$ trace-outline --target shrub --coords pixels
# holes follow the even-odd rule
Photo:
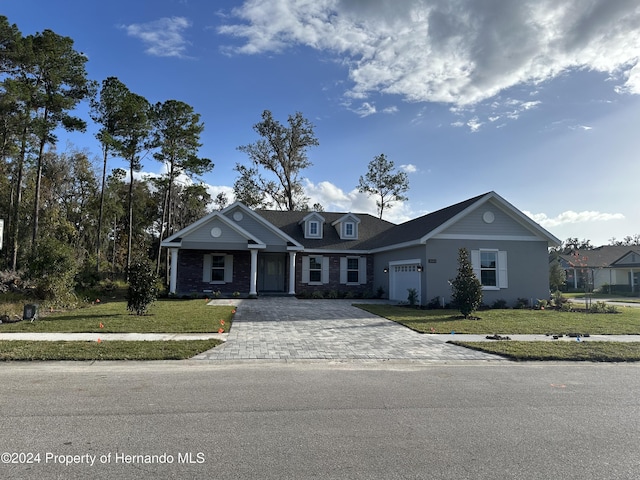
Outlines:
[[[28,259],[28,275],[35,283],[35,292],[37,297],[48,301],[52,305],[60,307],[72,307],[77,305],[77,299],[75,292],[75,277],[79,269],[79,265],[73,247],[50,237],[41,240],[33,250]]]
[[[379,286],[376,292],[375,298],[376,298],[380,299],[384,297],[386,292],[382,286]]]
[[[407,300],[410,307],[414,307],[417,305],[418,299],[418,293],[417,289],[413,288],[409,288],[408,290],[407,288],[408,294]]]
[[[492,309],[507,309],[508,307],[506,300],[502,299],[497,299],[499,300],[494,301],[492,305],[491,306]]]
[[[437,309],[442,308],[442,303],[441,305],[440,297],[433,297],[425,306],[429,309]]]
[[[127,310],[134,312],[137,315],[144,315],[147,311],[150,305],[157,299],[158,291],[158,279],[153,267],[148,260],[140,260],[131,264],[128,270],[129,281],[129,285],[127,293]]]
[[[482,304],[482,287],[480,282],[473,271],[469,255],[469,251],[464,248],[460,248],[458,258],[458,272],[456,278],[451,282],[453,293],[452,297],[455,304],[465,318],[467,318]]]
[[[324,299],[324,295],[322,291],[318,290],[314,290],[311,296],[312,299]]]
[[[336,299],[338,298],[338,294],[337,290],[329,290],[326,295],[326,298],[331,299]]]
[[[545,299],[538,299],[537,302],[537,308],[541,310],[543,310],[546,308],[547,308],[549,302]]]
[[[557,309],[562,309],[562,306],[568,302],[568,301],[563,295],[561,291],[557,290],[553,292],[552,296],[552,300],[553,306]]]
[[[517,298],[515,308],[520,309],[525,309],[529,307],[529,299],[520,297],[521,298]]]
[[[605,302],[599,301],[593,304],[592,304],[589,310],[590,313],[618,313],[618,311],[616,307],[612,305],[607,305]]]

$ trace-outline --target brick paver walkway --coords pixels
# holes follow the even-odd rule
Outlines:
[[[379,359],[432,360],[504,360],[500,357],[447,344],[443,339],[420,334],[394,322],[378,317],[351,305],[352,301],[344,300],[300,300],[289,297],[262,297],[254,300],[240,300],[231,330],[225,344],[194,357],[196,359],[223,360],[272,359]]]

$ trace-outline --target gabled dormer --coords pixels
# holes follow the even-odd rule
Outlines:
[[[303,227],[304,233],[304,237],[307,239],[323,239],[323,226],[326,220],[320,214],[316,212],[312,212],[303,218],[299,223]]]
[[[358,239],[358,232],[360,220],[357,216],[351,213],[348,213],[332,223],[332,224],[336,229],[339,235],[342,240],[354,240]]]

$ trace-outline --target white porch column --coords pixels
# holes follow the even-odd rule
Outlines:
[[[250,273],[250,287],[249,296],[257,296],[257,259],[258,251],[255,249],[250,249],[251,258]]]
[[[177,285],[177,278],[178,256],[178,248],[170,248],[170,256],[171,260],[170,273],[170,278],[169,293],[174,294],[176,293]]]
[[[290,251],[289,254],[289,295],[295,295],[295,284],[296,276],[295,267],[296,251]]]

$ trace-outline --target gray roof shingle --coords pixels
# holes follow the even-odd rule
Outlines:
[[[256,210],[258,214],[308,249],[347,250],[369,250],[418,240],[460,213],[486,195],[482,194],[459,203],[397,225],[368,214],[353,213],[361,220],[358,239],[352,240],[341,240],[336,228],[330,225],[347,213],[325,212],[318,212],[325,220],[323,235],[323,239],[305,239],[303,228],[299,223],[310,212],[290,211]]]

